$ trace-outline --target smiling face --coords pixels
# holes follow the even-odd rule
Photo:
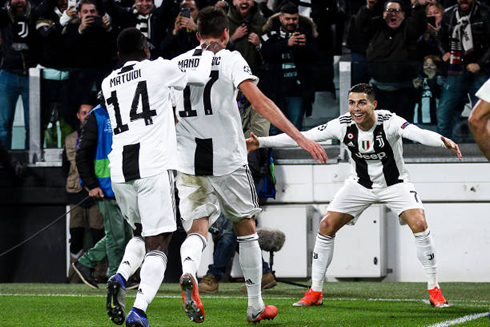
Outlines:
[[[245,18],[248,14],[251,9],[254,5],[254,1],[252,0],[233,0],[233,3],[237,11],[240,13],[241,17]]]
[[[134,6],[135,4],[135,7],[138,12],[139,13],[143,15],[147,15],[152,11],[154,6],[153,4],[153,0],[136,0]]]
[[[405,14],[401,7],[400,3],[394,2],[387,2],[383,13],[383,18],[388,26],[393,29],[396,29],[400,27],[405,18]]]
[[[279,17],[282,27],[285,31],[289,32],[293,32],[297,29],[299,20],[299,14],[295,14],[281,13]]]
[[[356,124],[360,129],[365,131],[370,129],[374,125],[375,121],[375,115],[374,111],[377,105],[377,101],[370,99],[366,93],[351,92],[348,96],[348,102],[349,112],[352,118]]]
[[[11,0],[10,5],[10,6],[15,12],[20,13],[24,11],[27,5],[26,0]]]

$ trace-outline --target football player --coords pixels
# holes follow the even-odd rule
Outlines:
[[[325,216],[321,221],[313,253],[312,268],[312,286],[302,299],[292,305],[295,306],[314,306],[323,304],[323,282],[326,271],[332,259],[336,232],[347,223],[354,224],[363,211],[375,202],[383,202],[410,227],[415,237],[418,258],[422,264],[428,281],[428,290],[431,304],[437,307],[445,307],[450,306],[442,294],[438,283],[435,247],[427,223],[422,202],[409,178],[402,156],[402,137],[430,146],[447,148],[455,153],[461,161],[462,157],[458,144],[434,132],[421,129],[402,118],[386,110],[375,110],[377,105],[373,87],[368,84],[357,84],[350,89],[348,97],[349,112],[325,124],[312,129],[303,134],[309,138],[318,141],[337,139],[346,145],[351,155],[351,162],[354,174],[346,180],[344,186],[338,191],[329,205]],[[247,139],[247,150],[252,151],[260,147],[284,147],[294,145],[293,141],[285,134],[269,137],[255,137],[252,133],[252,138]]]
[[[176,128],[177,132],[179,173],[177,179],[177,184],[180,200],[179,208],[183,221],[183,225],[188,235],[181,248],[183,274],[180,278],[185,312],[194,322],[202,322],[204,318],[204,309],[199,296],[196,274],[200,263],[202,252],[207,244],[208,226],[213,224],[221,212],[233,222],[239,245],[239,259],[247,287],[248,298],[247,321],[254,322],[274,318],[277,314],[277,308],[271,305],[264,305],[261,294],[262,264],[254,218],[261,210],[258,206],[258,200],[251,174],[247,165],[247,152],[236,98],[239,88],[251,103],[254,109],[276,126],[288,134],[317,160],[326,162],[326,154],[321,146],[303,136],[285,117],[272,101],[263,95],[256,86],[257,78],[251,72],[249,66],[238,51],[221,50],[215,54],[209,79],[205,86],[189,86],[176,95],[176,114],[179,120]],[[201,43],[210,42],[218,42],[225,46],[229,40],[228,19],[222,10],[214,7],[207,7],[198,13],[198,36]],[[201,56],[202,50],[198,47],[173,59],[183,68],[190,70],[194,69],[193,62]]]
[[[141,225],[146,248],[146,252],[140,273],[141,282],[133,307],[126,318],[126,326],[149,326],[146,314],[146,309],[155,296],[163,280],[167,262],[168,246],[172,232],[176,230],[176,225],[173,170],[177,167],[175,154],[177,146],[173,111],[170,99],[170,88],[183,89],[187,84],[204,85],[210,72],[214,46],[222,47],[217,43],[211,44],[203,43],[204,47],[211,51],[203,51],[200,61],[195,70],[184,73],[175,63],[161,58],[151,61],[148,39],[136,28],[127,28],[120,33],[117,40],[119,57],[124,66],[113,71],[102,83],[102,89],[110,119],[111,126],[101,126],[113,130],[112,150],[109,155],[111,180],[116,199],[129,224],[135,229]],[[108,295],[107,299],[108,313],[113,322],[121,325],[124,321],[125,281],[135,272],[142,260],[140,253],[135,250],[133,254],[125,253],[125,259],[119,267],[117,274],[111,277],[108,283]]]

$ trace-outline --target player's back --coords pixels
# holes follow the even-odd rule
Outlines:
[[[102,87],[114,134],[112,150],[109,156],[112,182],[122,182],[154,175],[166,169],[176,169],[176,140],[173,113],[170,98],[170,87],[184,88],[186,81],[185,74],[180,71],[176,65],[167,60],[160,58],[154,61],[147,60],[126,62],[122,68],[113,71],[102,83]]]
[[[246,154],[246,148],[237,101],[238,86],[245,80],[257,81],[256,77],[252,75],[249,66],[240,54],[236,51],[222,50],[214,55],[210,77],[206,85],[202,87],[188,86],[176,95],[177,116],[179,120],[177,128],[179,163],[179,170],[189,174],[218,176],[230,173],[247,163]],[[195,60],[199,58],[202,49],[196,48],[174,59],[182,69],[193,69],[196,65]]]

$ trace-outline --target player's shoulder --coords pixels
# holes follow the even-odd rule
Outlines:
[[[381,109],[376,109],[377,119],[377,123],[380,124],[387,122],[388,122],[396,116],[397,115],[387,110]]]
[[[193,48],[173,58],[172,61],[177,61],[177,62],[181,60],[190,58],[191,57],[197,57],[202,56],[202,54],[204,50],[199,46],[194,48]]]
[[[350,113],[346,113],[338,117],[338,122],[339,120],[340,125],[349,125],[353,123],[352,117],[351,117]]]

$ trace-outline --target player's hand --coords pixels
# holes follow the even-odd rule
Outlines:
[[[208,42],[206,41],[202,43],[201,46],[203,49],[204,50],[212,51],[215,54],[225,48],[225,47],[223,44],[216,41]]]
[[[317,162],[326,163],[326,162],[328,158],[326,153],[322,146],[316,142],[309,139],[305,137],[303,137],[296,141],[300,147],[311,154],[311,155]]]
[[[450,52],[446,52],[443,56],[442,58],[444,62],[447,62],[450,58]]]
[[[260,143],[259,139],[255,136],[253,132],[250,133],[251,138],[248,138],[246,139],[247,153],[249,153],[258,149],[260,144]]]
[[[104,198],[104,194],[101,188],[99,187],[98,187],[91,189],[89,192],[89,196],[93,198],[98,199]]]
[[[441,139],[446,147],[447,148],[455,153],[460,161],[462,160],[462,155],[461,153],[458,145],[450,139],[441,136]]]

